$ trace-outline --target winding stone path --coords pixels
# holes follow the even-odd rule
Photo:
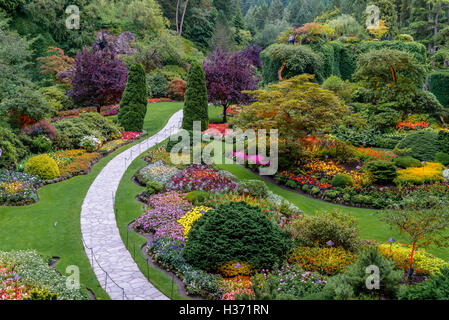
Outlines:
[[[173,133],[177,132],[181,126],[183,114],[182,110],[174,114],[163,129],[157,134],[132,147],[118,155],[105,166],[90,187],[82,205],[81,216],[81,228],[85,251],[100,284],[113,300],[164,300],[168,299],[151,284],[141,272],[122,241],[116,221],[114,210],[114,198],[123,175],[133,160],[148,149],[166,139]]]

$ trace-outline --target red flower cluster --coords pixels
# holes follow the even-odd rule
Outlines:
[[[139,135],[140,137],[141,132],[123,132],[123,136],[122,139],[127,140],[133,140],[137,138]]]
[[[372,148],[368,148],[360,147],[361,148],[357,148],[357,149],[362,156],[371,160],[383,160],[391,162],[393,159],[397,157],[397,155],[391,152],[387,151],[380,150],[376,150]]]
[[[227,124],[210,124],[208,130],[203,131],[203,133],[214,135],[218,134],[217,133],[222,137],[226,136],[226,130],[229,130],[229,126],[228,128]]]
[[[155,98],[153,99],[149,99],[147,100],[149,104],[150,103],[166,102],[168,102],[172,101],[171,99],[167,98]]]
[[[395,127],[399,130],[417,130],[427,128],[430,126],[430,123],[426,122],[422,121],[424,122],[401,122]]]
[[[284,176],[288,177],[286,178],[293,181],[301,185],[302,186],[303,185],[316,186],[322,190],[331,189],[335,189],[331,184],[327,183],[323,183],[319,181],[315,178],[311,176],[308,174],[304,175],[300,175],[298,176],[291,173],[286,172],[288,171],[284,171],[280,173],[280,177]]]

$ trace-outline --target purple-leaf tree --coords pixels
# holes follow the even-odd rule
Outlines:
[[[240,50],[240,55],[245,58],[248,59],[251,64],[255,67],[259,69],[263,68],[262,67],[262,61],[260,57],[260,52],[261,54],[262,49],[260,46],[254,45],[249,45],[241,51]]]
[[[233,54],[228,53],[220,49],[216,49],[215,52],[210,55],[207,60],[202,63],[204,68],[209,102],[214,104],[223,106],[223,122],[227,123],[226,112],[229,105],[236,104],[247,104],[253,100],[249,95],[241,92],[247,90],[256,90],[259,80],[254,74],[253,67],[246,57],[245,57],[238,52]]]
[[[73,97],[75,103],[86,105],[96,106],[99,113],[101,106],[119,103],[121,97],[126,85],[128,71],[126,67],[108,47],[101,49],[95,45],[91,51],[85,48],[77,54],[75,61],[75,66],[72,72],[72,89],[68,94]]]

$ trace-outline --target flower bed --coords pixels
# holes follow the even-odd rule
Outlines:
[[[30,204],[36,202],[38,199],[36,188],[40,185],[41,181],[37,176],[31,175],[24,173],[6,170],[0,170],[0,205],[16,205],[14,206]]]
[[[94,163],[96,163],[102,156],[102,154],[98,152],[94,152],[90,153],[84,153],[80,155],[75,157],[71,163],[61,168],[60,169],[60,178],[68,178],[73,177],[79,175],[87,174],[90,170]]]
[[[360,147],[355,149],[358,151],[362,158],[368,161],[381,160],[387,161],[391,162],[393,159],[397,157],[397,155],[392,152],[388,151],[380,150],[377,149]]]
[[[155,181],[159,183],[164,186],[171,180],[171,178],[177,174],[179,170],[177,168],[166,165],[161,161],[156,162],[151,164],[141,169],[137,172],[135,176],[137,181],[142,185],[146,185],[150,181]]]
[[[439,272],[441,268],[449,267],[449,263],[421,249],[416,249],[414,253],[413,260],[413,267],[417,275],[425,275],[429,276]],[[391,244],[387,243],[386,244],[382,244],[378,247],[381,253],[386,257],[393,261],[398,268],[402,269],[406,272],[408,272],[409,268],[411,254],[412,248],[404,244],[396,243]]]
[[[30,298],[30,293],[34,291],[39,295],[43,290],[51,294],[59,300],[87,300],[87,296],[79,289],[71,289],[66,286],[67,277],[60,275],[55,271],[40,257],[36,251],[12,251],[10,252],[0,252],[0,300],[4,300],[15,299],[20,300]]]
[[[181,171],[177,175],[173,176],[169,183],[166,186],[168,190],[178,190],[184,192],[188,192],[196,190],[219,193],[226,192],[237,192],[239,188],[238,184],[230,179],[222,175],[210,166],[202,165],[193,165]]]

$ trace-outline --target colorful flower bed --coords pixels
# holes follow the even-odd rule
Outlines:
[[[37,176],[31,175],[25,173],[6,170],[0,170],[0,204],[5,205],[23,205],[30,204],[36,202],[38,198],[37,195],[36,188],[40,185],[41,181]]]
[[[134,140],[140,136],[141,134],[141,132],[123,132],[123,134],[122,139],[130,141]]]
[[[417,275],[425,275],[429,276],[439,272],[440,269],[444,267],[449,267],[449,263],[439,258],[438,258],[422,249],[415,249],[413,257],[413,266]],[[382,244],[378,247],[381,253],[386,257],[393,261],[398,268],[402,269],[406,272],[409,270],[412,247],[403,244],[397,243],[385,243],[387,244]]]
[[[229,134],[233,132],[232,131],[227,125],[228,124],[210,124],[208,129],[201,133],[209,135],[214,136],[224,137]],[[228,131],[228,132],[225,131],[229,130]]]
[[[171,179],[171,181],[166,186],[168,190],[178,190],[184,192],[189,192],[194,190],[198,190],[218,193],[227,192],[237,192],[239,188],[238,184],[226,177],[222,175],[210,166],[204,165],[193,165],[181,171]]]
[[[98,152],[94,152],[90,153],[84,153],[77,156],[73,158],[72,162],[67,165],[60,168],[60,178],[68,178],[79,175],[86,174],[88,173],[94,163],[96,163],[102,156],[102,154]]]
[[[152,163],[138,171],[135,176],[137,181],[142,185],[146,185],[147,182],[151,181],[155,181],[159,183],[164,186],[171,180],[171,178],[177,174],[179,170],[175,167],[173,167],[166,165],[161,161],[156,162]]]
[[[377,149],[360,147],[356,149],[361,156],[361,157],[367,161],[368,161],[380,160],[391,161],[398,156],[392,152]]]
[[[338,174],[343,174],[347,175],[351,177],[355,183],[362,183],[367,180],[366,175],[361,172],[353,170],[347,170],[340,165],[336,164],[333,160],[324,161],[316,159],[314,159],[304,165],[308,172],[313,175],[317,175],[321,178],[325,178],[330,180]]]
[[[67,277],[61,275],[51,268],[36,251],[20,251],[0,252],[0,300],[14,300],[33,299],[31,293],[35,293],[36,299],[43,298],[39,295],[44,291],[58,300],[87,300],[87,294],[78,289],[72,289],[67,286]]]
[[[168,98],[152,98],[147,100],[149,104],[150,103],[166,102],[171,102],[172,100]]]

